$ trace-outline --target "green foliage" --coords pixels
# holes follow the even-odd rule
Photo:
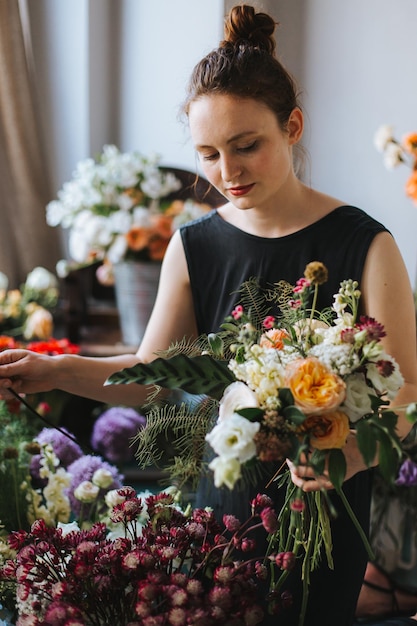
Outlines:
[[[158,385],[170,389],[181,389],[187,393],[199,395],[203,394],[219,400],[224,390],[235,378],[225,361],[219,361],[208,355],[189,357],[182,353],[167,359],[159,358],[147,364],[140,363],[130,368],[127,368],[115,373],[107,379],[106,384],[124,384],[133,383]]]

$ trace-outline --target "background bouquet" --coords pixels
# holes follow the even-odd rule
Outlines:
[[[56,199],[48,203],[46,211],[47,223],[51,226],[61,226],[69,231],[69,255],[78,265],[91,264],[98,261],[106,262],[97,274],[99,281],[108,285],[112,283],[111,265],[120,261],[128,259],[147,261],[161,261],[171,236],[181,222],[190,220],[206,211],[209,207],[188,201],[163,201],[169,194],[181,188],[181,182],[170,172],[165,173],[158,166],[160,160],[158,156],[146,158],[137,152],[123,153],[114,145],[106,145],[96,161],[90,158],[78,163],[71,181],[64,184]],[[60,263],[60,273],[65,272],[64,264]]]
[[[42,267],[36,267],[28,274],[25,282],[20,289],[8,289],[8,279],[6,275],[0,272],[0,334],[16,337],[22,336],[25,340],[40,339],[49,339],[53,333],[53,318],[52,313],[58,302],[59,291],[57,277]]]
[[[374,141],[376,149],[383,153],[385,166],[390,170],[401,164],[407,164],[413,170],[407,181],[405,189],[408,196],[417,204],[417,133],[415,132],[406,134],[400,141],[395,138],[393,132],[393,127],[389,125],[382,125],[375,134]]]
[[[159,432],[171,423],[177,438],[177,459],[169,471],[180,475],[184,480],[206,470],[214,472],[215,485],[232,488],[245,477],[244,468],[268,461],[282,462],[281,471],[270,479],[288,490],[277,531],[271,544],[280,552],[284,547],[302,559],[306,596],[308,592],[309,572],[316,567],[323,547],[330,567],[332,563],[329,517],[335,513],[326,490],[306,494],[292,483],[284,460],[288,458],[296,464],[308,463],[319,477],[326,471],[371,554],[366,538],[343,492],[346,464],[343,448],[350,433],[354,433],[365,464],[372,465],[378,450],[380,471],[387,482],[394,482],[399,462],[404,453],[396,432],[397,415],[387,408],[387,402],[395,397],[403,381],[397,362],[383,350],[384,328],[375,320],[358,314],[360,294],[357,283],[349,279],[342,282],[330,310],[316,311],[316,303],[319,285],[327,280],[327,269],[317,261],[306,266],[305,274],[295,285],[281,284],[262,299],[257,281],[250,281],[242,286],[242,304],[237,305],[223,325],[221,333],[203,338],[192,346],[173,346],[167,355],[145,365],[140,364],[110,376],[109,384],[136,382],[181,389],[192,394],[205,394],[213,400],[202,400],[198,416],[184,405],[173,416],[169,408],[148,416],[148,425],[138,436],[138,458],[140,462],[159,462],[152,446]],[[216,455],[207,468],[200,465],[205,442],[209,443]],[[279,303],[280,315],[277,319],[268,313],[267,301]],[[218,418],[213,427],[213,406],[218,408]],[[280,588],[282,577],[271,584],[275,591]],[[204,424],[205,432],[195,424]]]

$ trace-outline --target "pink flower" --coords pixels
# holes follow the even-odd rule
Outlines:
[[[294,293],[301,293],[311,285],[310,281],[305,278],[299,278],[301,279],[297,280],[296,285],[293,290]]]
[[[224,515],[223,518],[223,522],[227,530],[228,530],[233,533],[239,530],[241,523],[234,515]]]
[[[231,314],[233,318],[237,321],[238,320],[242,317],[244,310],[242,305],[237,305],[233,310]]]
[[[359,324],[357,324],[357,328],[362,331],[365,330],[367,337],[367,342],[378,341],[387,335],[384,329],[383,325],[376,321],[374,318],[366,316],[360,316],[359,320]]]
[[[290,570],[294,568],[295,562],[295,556],[293,552],[282,552],[277,554],[275,558],[275,562],[278,567],[283,570]]]
[[[275,512],[272,508],[267,507],[261,511],[260,515],[262,523],[265,529],[269,533],[275,533],[278,528],[278,523],[277,516]]]
[[[263,321],[263,327],[267,329],[270,329],[274,327],[275,322],[275,318],[272,316],[267,316]]]
[[[291,510],[295,512],[299,512],[300,513],[304,511],[305,507],[305,503],[303,499],[299,498],[295,498],[291,501],[290,506]]]

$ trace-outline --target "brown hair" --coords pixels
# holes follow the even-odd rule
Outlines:
[[[200,97],[215,93],[232,95],[244,98],[250,98],[263,102],[275,115],[282,130],[286,129],[289,116],[295,107],[299,107],[294,80],[275,56],[275,45],[274,34],[276,23],[270,15],[262,12],[256,13],[254,7],[243,4],[232,8],[225,20],[224,33],[224,40],[195,66],[188,85],[187,96],[183,106],[183,112],[188,116],[190,104]]]

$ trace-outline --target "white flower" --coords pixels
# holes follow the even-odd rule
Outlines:
[[[114,489],[107,492],[104,497],[105,502],[108,508],[110,509],[119,504],[121,504],[125,501],[125,497],[119,494],[119,490],[118,489]]]
[[[128,247],[126,237],[123,235],[117,235],[110,246],[107,252],[107,257],[110,263],[115,264],[122,260],[126,252]]]
[[[79,500],[84,503],[89,503],[93,502],[97,499],[99,492],[99,487],[95,485],[90,481],[82,481],[76,488],[74,491],[74,496]]]
[[[23,334],[25,339],[30,340],[36,338],[40,340],[46,340],[51,337],[53,329],[53,318],[52,314],[41,306],[35,305],[31,310],[24,324]]]
[[[208,466],[214,473],[214,483],[216,488],[226,485],[229,489],[233,489],[236,482],[241,476],[241,466],[238,460],[231,458],[215,457]]]
[[[57,524],[57,528],[62,530],[62,534],[64,537],[70,533],[72,532],[76,532],[80,531],[80,529],[77,522],[73,521],[74,522],[66,523],[58,522]]]
[[[242,382],[234,382],[227,387],[220,402],[219,409],[219,421],[228,418],[238,410],[243,408],[254,407],[259,407],[259,404],[255,394],[247,385]]]
[[[56,264],[56,272],[58,277],[62,279],[65,278],[69,275],[70,269],[70,265],[66,259],[60,259]]]
[[[260,428],[258,421],[254,423],[235,413],[227,418],[217,422],[216,426],[206,435],[206,439],[218,456],[238,459],[242,463],[246,462],[256,455],[256,447],[253,438]]]
[[[394,358],[382,351],[377,362],[373,363],[373,362],[366,364],[366,376],[370,381],[377,393],[382,395],[386,394],[389,399],[394,399],[398,391],[404,383],[404,379]],[[389,376],[384,375],[383,371],[384,367],[380,365],[383,361],[390,363],[393,368],[393,372]]]
[[[369,387],[363,374],[361,373],[354,373],[345,378],[346,388],[346,396],[341,408],[348,416],[351,422],[356,422],[362,417],[372,412],[372,407],[369,395],[376,395],[372,388]]]
[[[393,127],[390,125],[381,125],[377,130],[374,136],[374,144],[376,148],[379,152],[384,152],[387,146],[387,144],[393,141]]]
[[[114,479],[112,473],[108,470],[104,468],[98,468],[94,473],[92,477],[92,483],[100,488],[105,489],[109,487],[113,482]]]
[[[51,288],[56,289],[58,286],[58,282],[56,276],[54,275],[45,268],[40,266],[33,269],[27,276],[25,286],[31,289],[39,291],[46,291]]]
[[[402,148],[398,144],[394,143],[389,143],[386,147],[383,158],[384,164],[387,169],[393,169],[402,163]]]
[[[2,272],[0,272],[0,290],[2,290],[6,291],[8,287],[9,281],[7,275]]]

